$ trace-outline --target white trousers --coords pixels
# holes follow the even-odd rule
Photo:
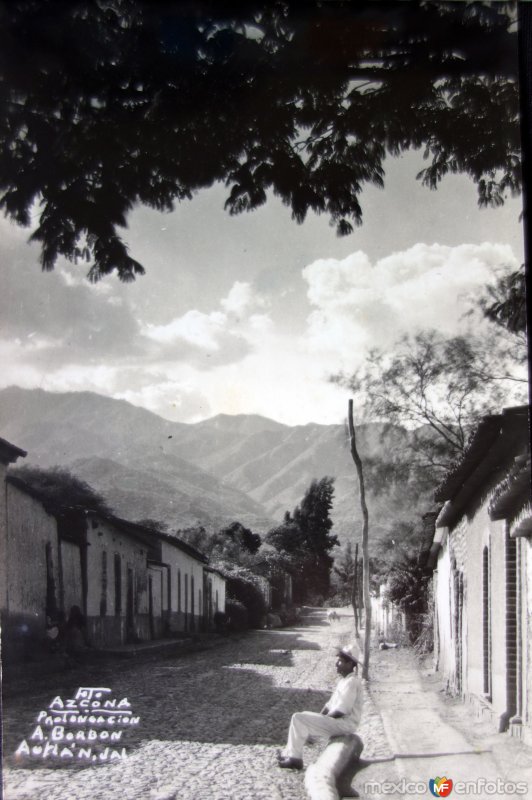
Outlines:
[[[310,738],[328,739],[332,737],[354,732],[352,723],[342,718],[335,718],[318,713],[305,711],[296,713],[292,716],[288,734],[287,744],[283,752],[284,757],[302,758],[304,744]]]

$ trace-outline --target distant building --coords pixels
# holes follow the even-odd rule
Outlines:
[[[406,632],[406,618],[405,614],[398,605],[387,598],[387,593],[388,587],[386,582],[379,585],[379,594],[371,597],[372,620],[377,632],[378,637],[393,642],[401,639],[402,635]]]
[[[209,566],[204,566],[203,570],[204,590],[203,596],[204,600],[203,623],[205,629],[210,630],[217,627],[214,615],[220,613],[224,614],[226,605],[226,580],[220,571]]]
[[[96,647],[108,647],[181,633],[212,630],[216,611],[225,612],[225,579],[207,563],[206,557],[187,544],[171,536],[104,513],[78,507],[65,507],[51,501],[17,477],[5,476],[5,464],[26,453],[0,440],[0,457],[3,461],[5,490],[2,494],[1,519],[2,584],[2,624],[3,656],[9,660],[28,656],[45,640],[47,620],[65,621],[72,606],[78,605],[86,618],[88,640]]]
[[[479,714],[493,718],[501,731],[508,730],[532,744],[532,592],[532,525],[529,418],[527,406],[505,409],[502,414],[485,417],[476,430],[460,463],[446,477],[436,492],[436,500],[445,503],[438,517],[430,557],[434,570],[435,631],[435,661],[451,692],[462,696],[474,704]]]

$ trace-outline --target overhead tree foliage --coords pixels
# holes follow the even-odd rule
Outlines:
[[[172,4],[147,0],[18,0],[0,5],[0,205],[17,224],[28,226],[38,203],[38,223],[30,238],[40,243],[42,268],[51,270],[59,256],[91,263],[89,275],[93,281],[115,270],[122,280],[130,280],[145,270],[129,253],[120,231],[137,202],[164,211],[219,181],[228,186],[227,209],[234,214],[260,207],[273,191],[290,209],[298,223],[311,211],[327,214],[341,236],[362,222],[361,193],[366,184],[383,186],[385,155],[423,147],[428,165],[417,177],[433,189],[447,173],[467,173],[477,185],[480,205],[498,205],[519,189],[521,180],[516,69],[516,37],[509,3],[404,2],[286,1],[235,4],[201,0]]]
[[[524,265],[519,269],[511,272],[507,271],[492,285],[488,286],[478,302],[486,318],[517,337],[522,346],[524,359],[526,356],[526,324],[527,320],[526,307],[525,274]]]

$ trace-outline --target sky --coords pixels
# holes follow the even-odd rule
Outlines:
[[[194,422],[219,414],[260,414],[290,425],[341,422],[346,416],[348,393],[328,380],[333,373],[352,371],[362,364],[370,348],[390,350],[402,335],[433,327],[447,335],[467,331],[472,319],[464,316],[483,287],[506,267],[516,267],[524,260],[519,199],[509,199],[502,208],[478,210],[475,185],[463,175],[446,177],[436,192],[423,187],[414,179],[423,162],[418,152],[387,160],[385,189],[367,188],[361,198],[365,221],[352,235],[339,239],[325,217],[311,214],[301,226],[292,220],[288,209],[272,196],[260,210],[232,218],[223,209],[227,191],[222,185],[203,191],[168,215],[143,207],[132,210],[124,236],[132,254],[147,270],[132,284],[123,284],[111,276],[94,285],[86,280],[87,265],[60,261],[52,273],[40,272],[38,247],[27,243],[30,232],[0,218],[0,388],[12,385],[56,391],[91,391],[126,400],[175,421]]]

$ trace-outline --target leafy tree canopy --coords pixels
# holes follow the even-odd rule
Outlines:
[[[259,550],[261,543],[261,539],[260,535],[254,533],[239,522],[235,522],[220,531],[217,538],[221,540],[228,539],[239,548],[249,553],[254,554]]]
[[[524,264],[520,269],[512,272],[507,272],[500,277],[494,285],[488,286],[478,302],[487,319],[518,337],[524,349],[523,355],[526,359],[526,324],[527,320],[526,307],[525,275]]]
[[[264,542],[257,552],[245,558],[245,563],[255,574],[264,576],[271,582],[281,577],[284,579],[285,574],[293,571],[296,562],[285,551],[281,552],[272,545]]]
[[[338,599],[343,603],[351,602],[353,595],[356,565],[352,550],[352,546],[350,541],[348,541],[336,559],[333,569],[334,574],[333,579]]]
[[[247,609],[249,622],[254,627],[262,627],[267,609],[260,578],[250,570],[238,565],[216,564],[218,568],[227,580],[227,596],[230,601],[238,601]]]
[[[312,481],[301,502],[292,513],[286,512],[283,523],[270,531],[266,536],[265,542],[273,546],[289,559],[293,565],[294,593],[298,601],[306,600],[312,595],[325,597],[329,594],[330,574],[333,561],[330,552],[338,542],[337,537],[331,533],[332,521],[330,514],[332,507],[334,491],[334,478],[325,477],[320,480]]]
[[[261,562],[264,557],[260,552],[261,538],[259,534],[255,534],[239,522],[235,521],[214,534],[208,533],[203,526],[177,530],[177,536],[209,557],[211,562],[228,569],[233,568],[237,566],[253,570],[256,562]]]
[[[20,479],[44,498],[57,506],[74,506],[101,512],[107,514],[113,513],[104,498],[87,483],[79,479],[66,469],[58,467],[53,467],[46,469],[34,466],[24,465],[11,470],[9,474]]]
[[[428,590],[432,576],[432,570],[421,564],[415,556],[406,557],[393,565],[389,573],[385,591],[385,599],[394,603],[405,612],[407,628],[413,642],[417,639],[422,630],[423,624],[423,614],[427,612],[428,600]]]
[[[212,548],[212,537],[203,526],[196,526],[177,530],[177,537],[205,555],[209,555]]]
[[[283,521],[284,522],[272,529],[267,533],[265,541],[272,546],[278,551],[288,556],[295,556],[305,545],[305,540],[304,535],[298,524],[292,519],[291,514],[287,512]]]
[[[260,207],[272,191],[290,208],[295,221],[302,222],[309,210],[327,214],[342,236],[362,222],[361,193],[366,183],[383,186],[385,156],[424,146],[428,166],[417,176],[431,189],[448,173],[465,172],[477,185],[480,205],[498,205],[521,187],[515,35],[511,4],[475,2],[349,2],[345,0],[284,0],[238,4],[199,0],[172,4],[150,0],[17,0],[0,5],[0,205],[17,224],[28,226],[35,202],[40,208],[39,224],[30,238],[40,243],[42,269],[52,269],[58,256],[89,262],[93,281],[115,270],[123,281],[145,271],[129,254],[119,232],[136,202],[164,211],[218,181],[228,186],[227,208],[232,215]]]

